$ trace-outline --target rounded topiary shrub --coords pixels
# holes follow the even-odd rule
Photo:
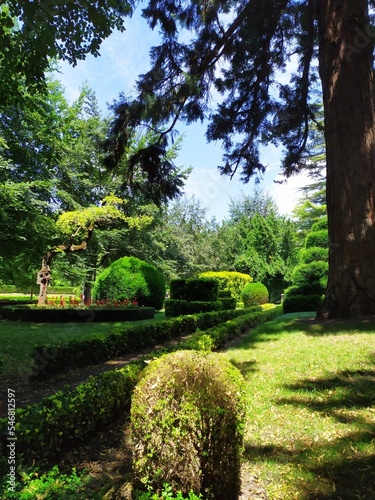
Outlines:
[[[269,294],[266,286],[261,283],[248,283],[242,291],[242,300],[244,304],[244,307],[248,307],[267,303],[269,298]]]
[[[244,382],[239,370],[220,354],[206,353],[195,351],[178,351],[166,355],[152,362],[143,372],[132,397],[131,414],[131,424],[133,444],[133,483],[138,489],[159,488],[166,482],[172,485],[174,491],[201,493],[205,499],[229,500],[237,498],[239,487],[239,474],[245,412]]]
[[[328,262],[323,261],[319,260],[320,261],[313,261],[307,264],[301,264],[297,265],[293,271],[292,276],[292,281],[293,285],[298,286],[302,286],[307,284],[312,285],[319,284],[321,293],[324,293],[325,289],[327,285],[328,275]]]
[[[306,248],[301,250],[299,254],[299,260],[301,263],[308,264],[315,261],[323,261],[328,262],[328,248],[318,247],[309,247],[311,248]]]
[[[306,236],[305,247],[306,248],[317,247],[328,248],[328,230],[324,229],[317,231],[315,231],[310,233]]]
[[[134,257],[124,257],[113,262],[110,267],[106,269],[100,274],[95,282],[92,295],[94,300],[106,300],[117,301],[132,300],[136,299],[139,305],[154,307],[156,309],[161,309],[165,298],[166,284],[163,276],[153,265]]]

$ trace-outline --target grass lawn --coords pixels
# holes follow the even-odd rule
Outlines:
[[[141,325],[147,323],[160,321],[165,319],[164,311],[156,314],[154,319],[129,322],[105,323],[88,322],[84,323],[36,323],[17,321],[0,320],[0,378],[13,379],[31,373],[32,369],[32,361],[30,356],[32,351],[35,346],[40,346],[60,344],[66,343],[75,339],[79,339],[102,338],[113,332],[122,331],[135,325]]]
[[[375,499],[375,319],[339,321],[319,323],[303,313],[283,316],[259,327],[224,354],[240,369],[246,379],[249,404],[245,443],[245,467],[256,476],[265,488],[270,500],[279,499]]]

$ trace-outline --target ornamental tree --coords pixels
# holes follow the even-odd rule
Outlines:
[[[177,121],[209,120],[207,140],[223,142],[224,153],[220,173],[232,176],[238,171],[245,183],[253,176],[260,176],[265,169],[259,154],[259,144],[282,143],[285,147],[282,165],[285,175],[297,172],[303,167],[307,154],[311,122],[319,124],[320,89],[323,95],[327,170],[327,202],[329,237],[329,276],[326,297],[317,317],[326,318],[375,314],[375,198],[375,122],[373,56],[375,32],[372,23],[375,0],[249,0],[245,3],[233,0],[219,0],[215,2],[181,2],[177,0],[150,0],[143,13],[151,28],[157,28],[162,36],[161,44],[151,50],[151,69],[139,78],[137,85],[138,95],[134,101],[121,97],[114,109],[117,113],[108,147],[108,165],[118,163],[132,129],[142,124],[160,133],[153,147],[148,147],[145,167],[151,176],[160,171],[157,159],[167,144]],[[214,89],[222,96],[215,110],[211,106],[211,93]],[[295,68],[289,76],[284,74],[290,60]]]
[[[38,302],[39,306],[45,304],[48,287],[51,279],[51,272],[50,268],[53,257],[62,252],[66,254],[74,252],[86,250],[95,228],[105,228],[118,222],[125,222],[131,228],[135,228],[139,229],[146,225],[151,223],[152,219],[150,216],[144,215],[132,217],[126,216],[120,208],[127,201],[111,195],[104,198],[101,206],[92,206],[83,209],[66,212],[59,216],[56,223],[56,226],[65,242],[62,244],[50,247],[43,256],[42,261],[42,266],[37,275],[37,283],[40,287]]]

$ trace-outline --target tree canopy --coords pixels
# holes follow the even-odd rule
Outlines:
[[[143,13],[152,29],[157,27],[162,37],[162,42],[151,50],[151,69],[138,79],[136,99],[121,98],[114,108],[117,116],[109,136],[107,166],[118,164],[132,129],[141,125],[158,132],[157,140],[147,150],[147,169],[155,176],[160,170],[157,160],[162,149],[166,148],[178,120],[188,122],[209,118],[207,137],[209,141],[221,141],[224,149],[223,162],[219,167],[222,174],[233,176],[238,170],[244,182],[266,170],[259,153],[260,144],[284,144],[283,171],[287,176],[298,171],[306,164],[310,136],[315,127],[321,127],[321,97],[324,105],[324,130],[327,149],[327,206],[330,243],[329,276],[326,296],[318,315],[322,318],[375,314],[375,266],[370,259],[375,251],[375,118],[373,56],[374,48],[373,11],[375,4],[374,0],[250,0],[244,3],[232,0],[181,3],[177,0],[150,0]],[[222,97],[213,108],[211,96],[214,89]],[[290,62],[294,70],[286,74]]]
[[[71,0],[45,0],[38,2],[7,0],[0,7],[0,92],[4,103],[8,103],[21,97],[25,91],[43,87],[45,80],[45,72],[49,67],[51,59],[59,58],[65,60],[74,65],[88,54],[99,55],[99,49],[103,39],[107,37],[116,29],[124,31],[124,16],[131,14],[131,3],[125,0],[99,0],[91,1],[85,0],[78,2]]]
[[[370,258],[375,252],[375,138],[374,21],[375,0],[264,0],[200,2],[196,1],[182,3],[178,0],[150,0],[142,11],[151,28],[158,28],[162,42],[151,50],[151,69],[139,78],[137,85],[138,94],[134,101],[122,95],[114,105],[116,116],[106,142],[106,165],[113,169],[120,164],[125,153],[127,178],[131,181],[140,168],[158,203],[165,194],[169,199],[180,193],[182,177],[166,153],[173,139],[177,121],[209,120],[207,140],[222,141],[224,152],[220,173],[232,176],[239,171],[244,182],[266,170],[259,153],[259,144],[280,143],[284,145],[283,170],[288,176],[305,166],[311,134],[321,121],[321,99],[324,106],[324,128],[327,156],[327,204],[329,239],[329,275],[326,296],[318,317],[326,318],[375,314],[375,265]],[[119,0],[98,0],[94,2],[16,2],[11,0],[2,4],[0,20],[0,88],[5,101],[21,94],[20,86],[30,89],[41,82],[50,57],[63,57],[73,64],[88,53],[97,54],[101,42],[114,28],[123,29],[123,16],[132,12],[133,5]],[[153,134],[152,142],[128,155],[134,132],[142,127]],[[213,89],[220,97],[218,103],[212,102]]]

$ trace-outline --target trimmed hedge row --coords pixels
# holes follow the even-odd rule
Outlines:
[[[299,294],[293,294],[285,297],[283,304],[283,309],[284,313],[297,312],[314,311],[318,311],[321,305],[323,300],[322,295],[314,294],[301,295]]]
[[[253,328],[282,314],[282,306],[277,306],[277,307],[263,311],[260,307],[244,315],[225,322],[209,329],[210,330],[197,332],[179,346],[179,349],[215,350],[221,349],[228,341],[246,332],[249,328]]]
[[[20,458],[22,453],[23,461],[38,460],[45,458],[53,459],[63,449],[77,443],[91,433],[108,424],[116,415],[129,411],[131,396],[137,382],[138,376],[145,365],[141,362],[133,362],[122,369],[104,373],[95,377],[90,377],[86,383],[79,386],[72,390],[58,392],[52,396],[43,398],[39,403],[26,408],[16,410],[16,422],[15,427],[17,438],[17,451]],[[188,340],[178,346],[171,347],[170,351],[183,348],[188,349],[217,349],[223,346],[227,340],[242,333],[248,329],[267,321],[282,313],[281,308],[277,308],[264,312],[259,309],[202,332],[197,332]],[[0,434],[3,438],[1,451],[5,454],[7,430],[7,419],[3,417],[0,421]],[[165,353],[166,349],[152,352],[150,356],[154,358]]]
[[[210,278],[191,278],[185,279],[184,278],[173,280],[170,284],[170,289],[171,299],[189,301],[194,301],[213,302],[217,300],[218,294],[218,284],[217,280]]]
[[[204,330],[220,323],[249,312],[249,309],[212,312],[180,317],[149,324],[130,327],[122,332],[112,333],[102,339],[74,340],[65,344],[36,347],[32,354],[34,362],[34,369],[30,378],[38,378],[62,372],[72,368],[82,367],[100,362],[147,347],[152,347],[158,343],[180,337],[194,332],[198,329]]]
[[[155,311],[154,307],[137,307],[133,306],[128,308],[111,308],[67,309],[30,308],[19,306],[6,306],[0,309],[0,317],[10,320],[17,320],[42,323],[47,322],[105,322],[128,321],[133,321],[151,319],[154,317]]]
[[[165,313],[166,317],[174,317],[191,314],[194,314],[212,311],[217,311],[222,309],[221,304],[218,300],[212,301],[189,301],[182,299],[171,299],[166,300],[165,305]]]

